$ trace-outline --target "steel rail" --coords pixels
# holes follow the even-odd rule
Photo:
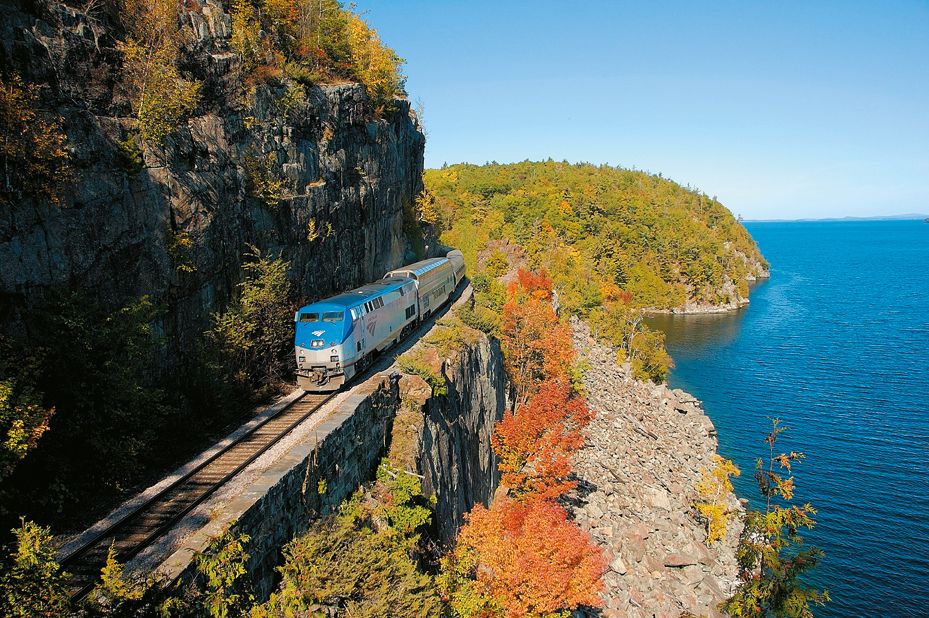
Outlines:
[[[62,567],[78,564],[80,559],[93,549],[99,549],[102,541],[116,539],[116,535],[141,515],[149,511],[173,491],[178,490],[178,497],[193,497],[192,501],[177,512],[170,513],[166,519],[147,534],[143,540],[118,553],[117,558],[126,561],[137,555],[175,525],[185,516],[262,455],[332,398],[340,392],[320,394],[306,393],[282,408],[276,413],[267,417],[232,442],[215,453],[107,527],[61,561]],[[223,476],[204,488],[193,488],[185,495],[183,488],[191,479],[222,457],[240,448],[244,451],[250,446],[247,441],[268,424],[283,417],[298,404],[316,398],[309,408],[267,439],[243,461],[223,473],[221,467],[217,472]],[[94,578],[71,593],[72,600],[79,601],[93,589],[98,578]]]

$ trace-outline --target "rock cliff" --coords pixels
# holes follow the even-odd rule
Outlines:
[[[216,0],[184,3],[181,16],[185,42],[179,62],[184,72],[202,83],[200,105],[160,146],[145,147],[142,169],[131,169],[120,146],[135,125],[127,97],[118,77],[120,54],[117,50],[118,28],[111,19],[52,0],[47,2],[0,2],[0,73],[20,76],[25,83],[38,85],[41,107],[62,117],[74,178],[59,205],[28,199],[0,212],[0,323],[7,334],[24,335],[23,315],[56,289],[82,289],[111,307],[146,294],[165,310],[160,327],[171,344],[181,349],[208,326],[210,313],[226,305],[242,276],[243,255],[251,245],[291,260],[291,277],[301,297],[311,299],[373,279],[411,257],[404,233],[404,210],[421,190],[424,137],[407,101],[398,100],[388,114],[377,117],[362,86],[354,84],[308,86],[285,106],[286,84],[274,80],[258,84],[245,104],[238,57],[229,50],[231,18]],[[254,197],[249,189],[248,161],[268,162],[281,174],[282,198],[274,205]]]
[[[391,450],[391,455],[403,458],[402,451],[408,452],[407,467],[423,476],[424,492],[436,497],[435,517],[440,541],[451,542],[464,522],[464,515],[477,503],[490,504],[499,480],[496,459],[490,444],[495,423],[501,419],[506,405],[506,381],[501,350],[497,341],[480,335],[475,342],[464,346],[458,353],[442,361],[441,368],[449,392],[441,397],[431,396],[431,390],[421,377],[405,375],[400,384],[402,407],[395,420],[393,436],[407,443]]]

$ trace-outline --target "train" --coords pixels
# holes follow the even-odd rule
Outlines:
[[[380,280],[317,302],[303,306],[295,314],[295,339],[296,375],[298,387],[310,392],[336,391],[369,366],[377,355],[400,341],[449,300],[465,275],[464,257],[460,251],[452,250],[443,257],[427,259],[390,271]]]

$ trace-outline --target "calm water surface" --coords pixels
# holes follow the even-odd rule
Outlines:
[[[819,511],[817,528],[805,537],[825,550],[827,558],[811,579],[828,588],[834,600],[816,616],[929,616],[929,314],[929,225],[920,221],[887,222],[750,223],[746,225],[772,266],[772,278],[753,289],[750,308],[731,315],[656,318],[652,323],[666,331],[668,347],[677,364],[668,381],[700,397],[719,431],[721,452],[735,461],[744,473],[735,482],[738,495],[758,500],[752,477],[755,459],[763,454],[762,440],[770,426],[768,417],[779,416],[792,428],[782,439],[782,449],[804,451],[808,459],[797,468],[798,500],[811,502]]]

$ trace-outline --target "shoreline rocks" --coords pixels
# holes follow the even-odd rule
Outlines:
[[[596,415],[587,432],[587,444],[575,457],[574,466],[580,485],[568,497],[576,521],[606,550],[610,567],[605,575],[604,608],[596,615],[606,617],[677,617],[687,611],[699,616],[722,616],[715,606],[730,595],[737,582],[735,551],[741,524],[735,520],[721,543],[707,547],[705,527],[695,514],[696,486],[703,468],[710,468],[717,449],[716,431],[698,400],[684,391],[634,380],[628,367],[617,365],[615,350],[594,341],[586,324],[572,318],[575,349],[590,366],[584,378],[589,404]],[[743,508],[732,492],[725,499],[732,512]]]

